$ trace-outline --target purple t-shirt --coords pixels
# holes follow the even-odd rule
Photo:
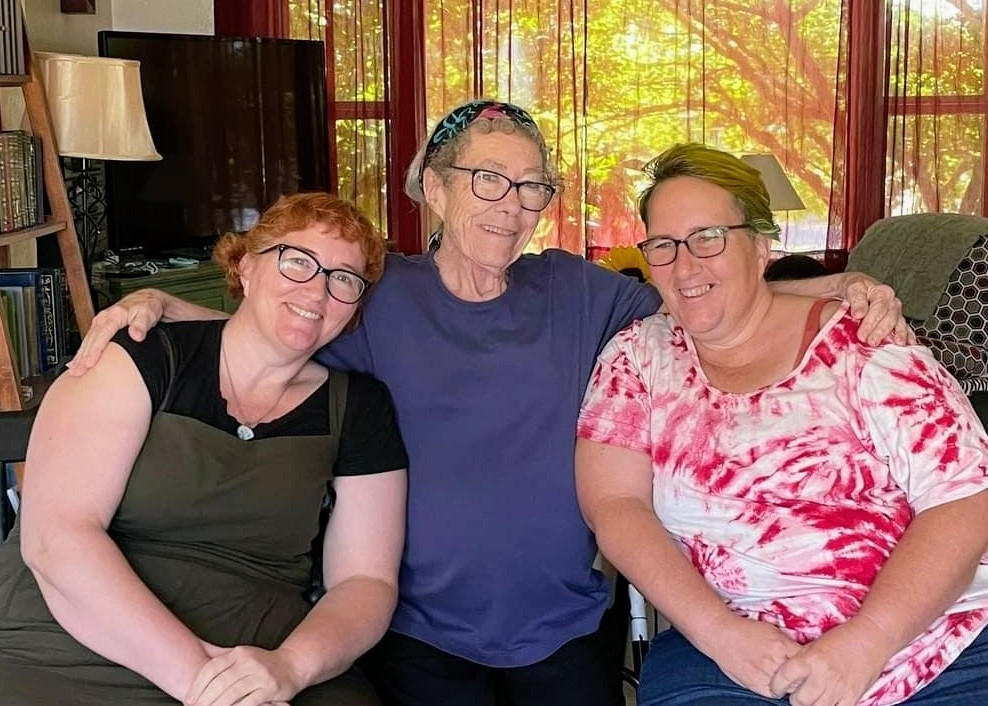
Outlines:
[[[577,414],[597,354],[613,334],[634,320],[655,312],[661,301],[655,289],[556,249],[523,256],[509,268],[507,291],[494,300],[477,303],[457,299],[442,284],[431,255],[388,256],[384,276],[367,298],[362,327],[321,350],[316,357],[324,364],[372,373],[389,386],[410,460],[407,537],[401,570],[399,603],[391,629],[472,661],[498,667],[523,666],[543,659],[568,641],[596,630],[609,597],[607,582],[591,567],[597,548],[577,506],[573,467]]]

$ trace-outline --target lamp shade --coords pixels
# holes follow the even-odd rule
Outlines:
[[[776,158],[771,154],[746,154],[739,158],[759,171],[769,194],[770,206],[771,211],[800,210],[806,208]]]
[[[148,161],[162,159],[153,143],[144,108],[138,61],[34,51],[34,59],[37,63],[45,88],[59,152],[62,156],[106,160]]]

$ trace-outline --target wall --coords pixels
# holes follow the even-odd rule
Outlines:
[[[32,49],[39,50],[92,55],[96,53],[96,32],[110,27],[112,0],[96,0],[97,15],[73,14],[61,14],[60,9],[60,0],[24,0],[24,12],[27,24],[28,34]]]
[[[213,0],[95,0],[97,13],[93,15],[63,14],[60,10],[60,0],[24,0],[24,8],[32,49],[91,55],[97,54],[97,31],[105,29],[200,34],[212,34],[214,29],[213,16]]]
[[[112,28],[118,30],[166,32],[180,34],[205,34],[212,35],[214,30],[213,9],[213,0],[112,0]]]

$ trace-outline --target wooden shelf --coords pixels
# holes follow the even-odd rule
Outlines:
[[[72,213],[61,168],[55,134],[39,69],[33,60],[25,32],[24,49],[27,66],[27,75],[0,75],[0,86],[19,86],[24,96],[26,114],[33,133],[40,139],[44,188],[51,210],[51,216],[47,222],[38,226],[0,234],[0,265],[9,263],[9,246],[15,243],[27,241],[54,234],[57,238],[73,310],[80,333],[84,335],[91,325],[94,314],[93,306]],[[24,405],[21,394],[21,382],[10,336],[2,317],[0,317],[0,411],[22,409]],[[37,403],[41,395],[37,393],[33,402]]]
[[[27,74],[0,74],[0,87],[15,87],[24,85],[31,80],[31,76]]]
[[[37,239],[42,236],[60,232],[66,228],[65,222],[48,220],[45,224],[28,228],[8,232],[0,233],[0,247],[7,246],[19,242]]]

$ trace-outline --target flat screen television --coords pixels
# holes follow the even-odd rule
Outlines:
[[[151,162],[106,161],[107,246],[122,255],[138,251],[146,257],[164,253],[206,258],[215,239],[224,232],[249,230],[263,210],[284,193],[329,188],[325,50],[319,41],[149,33],[111,30],[99,32],[99,55],[140,60],[141,83],[150,132],[162,160]]]

